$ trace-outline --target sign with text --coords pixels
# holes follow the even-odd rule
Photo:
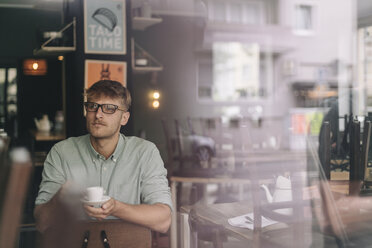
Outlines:
[[[85,53],[106,54],[118,54],[122,55],[126,54],[126,23],[125,0],[84,0],[84,10],[85,24],[84,28],[85,36]]]

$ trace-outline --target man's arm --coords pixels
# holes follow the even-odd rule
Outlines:
[[[104,219],[110,215],[121,219],[126,221],[145,226],[155,231],[164,233],[168,231],[171,223],[171,210],[169,206],[165,204],[160,203],[152,204],[153,205],[145,204],[135,205],[123,203],[112,198],[104,204],[101,208],[96,208],[86,205],[84,206],[88,215],[92,217],[96,218],[100,220]]]

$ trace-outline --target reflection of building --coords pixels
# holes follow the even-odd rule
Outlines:
[[[152,6],[153,14],[162,15],[163,22],[140,34],[135,34],[135,38],[165,65],[166,74],[161,82],[162,86],[167,89],[163,99],[172,103],[172,107],[165,102],[161,111],[171,116],[184,117],[209,117],[222,116],[232,118],[251,116],[269,121],[260,127],[285,136],[281,145],[285,148],[290,147],[289,141],[291,119],[289,113],[299,108],[327,106],[327,98],[339,95],[339,90],[342,96],[349,98],[348,87],[352,80],[353,59],[354,11],[356,2],[352,0],[340,1],[335,0],[319,1],[294,0],[234,1],[175,1],[167,6],[158,4],[154,1]],[[229,73],[220,72],[224,79],[218,82],[226,85],[226,91],[235,91],[235,98],[216,100],[213,96],[216,86],[213,72],[215,68],[213,47],[217,44],[228,44],[232,42],[251,45],[256,45],[259,52],[259,58],[256,65],[259,71],[257,87],[253,88],[248,83],[244,86],[235,82],[229,82]],[[346,106],[340,106],[342,115],[349,110],[348,101],[342,101]],[[177,46],[164,46],[164,37],[172,44],[177,44]],[[253,69],[246,69],[246,74]],[[137,129],[146,129],[144,126]],[[337,11],[333,10],[337,5]],[[259,113],[254,111],[260,109]],[[183,94],[181,98],[179,92]],[[179,32],[174,27],[178,28]]]

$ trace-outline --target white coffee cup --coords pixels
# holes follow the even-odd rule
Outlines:
[[[101,201],[103,197],[103,188],[98,186],[94,187],[89,187],[86,189],[86,193],[88,201]]]

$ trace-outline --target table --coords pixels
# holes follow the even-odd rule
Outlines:
[[[303,151],[276,150],[274,151],[258,151],[250,152],[246,151],[239,153],[235,152],[233,155],[234,159],[233,163],[239,163],[244,162],[244,166],[259,166],[260,172],[264,174],[272,173],[275,167],[275,171],[291,171],[294,165],[297,171],[300,168],[305,171],[306,167],[306,153]],[[249,176],[249,169],[245,169],[240,172],[237,168],[233,174],[233,175],[222,177],[178,177],[174,176],[170,178],[172,198],[174,209],[172,213],[171,236],[171,248],[177,248],[177,200],[176,187],[178,183],[184,183],[188,182],[190,183],[213,184],[224,184],[229,183],[242,185],[251,183]],[[231,157],[222,155],[224,154],[220,154],[216,157],[222,164],[226,161],[231,162]],[[261,180],[264,184],[268,182],[268,180]]]
[[[177,199],[176,188],[178,183],[182,183],[189,182],[193,183],[210,184],[222,184],[226,183],[241,184],[250,184],[251,181],[248,179],[236,179],[228,177],[224,178],[211,178],[181,177],[172,177],[170,178],[171,184],[171,189],[173,205],[172,220],[170,233],[171,235],[171,247],[173,248],[177,248]]]
[[[236,227],[232,226],[228,223],[228,219],[234,217],[249,213],[253,211],[251,202],[243,202],[227,203],[203,205],[195,205],[190,207],[182,208],[186,211],[190,210],[190,214],[193,219],[197,219],[197,222],[202,225],[204,224],[209,226],[214,225],[220,228],[228,235],[236,238],[244,242],[254,242],[254,236],[258,233],[250,229]],[[279,244],[285,247],[291,247],[291,239],[288,239],[288,233],[292,234],[293,230],[283,223],[278,223],[266,227],[262,229],[262,233],[259,234],[273,244]],[[311,233],[310,230],[311,224],[311,220],[306,223],[308,226],[307,238],[305,239],[309,242]]]
[[[41,132],[34,130],[30,130],[31,135],[35,141],[59,141],[65,139],[66,137],[64,133],[46,132]]]
[[[257,244],[257,236],[261,242],[263,240],[269,243],[271,247],[302,247],[310,245],[312,243],[318,244],[323,242],[324,237],[331,237],[331,242],[335,242],[333,235],[322,233],[318,227],[318,222],[313,215],[305,215],[305,218],[300,221],[301,225],[301,230],[304,230],[303,244],[299,246],[295,242],[295,235],[293,227],[289,228],[285,223],[278,223],[264,228],[260,231],[253,230],[231,226],[228,222],[228,219],[234,217],[253,212],[252,206],[252,202],[246,201],[242,202],[202,205],[186,206],[181,208],[181,212],[189,213],[194,223],[196,223],[201,226],[216,227],[225,234],[251,244]],[[345,224],[350,221],[358,224],[357,230],[372,230],[372,220],[370,212],[359,212],[351,211],[341,217]],[[339,182],[325,182],[334,196],[336,197],[349,194],[353,184],[345,181]],[[313,193],[318,190],[318,186],[303,187],[303,199],[315,199]],[[361,204],[365,206],[368,201],[366,198],[361,198]],[[309,205],[304,207],[310,210],[311,202],[310,200]],[[336,209],[329,209],[333,214]],[[334,224],[327,221],[326,225]],[[319,205],[316,209],[322,210]],[[371,236],[369,231],[367,236]],[[329,213],[324,212],[325,216]],[[294,237],[292,239],[287,237]],[[372,198],[370,201],[372,203]]]
[[[32,139],[31,150],[34,163],[35,166],[43,166],[43,164],[48,152],[52,145],[53,145],[59,141],[66,139],[66,135],[64,133],[46,132],[40,132],[36,130],[30,130],[30,132]],[[48,149],[44,149],[38,150],[36,147],[36,143],[40,143],[40,142],[49,144]]]

